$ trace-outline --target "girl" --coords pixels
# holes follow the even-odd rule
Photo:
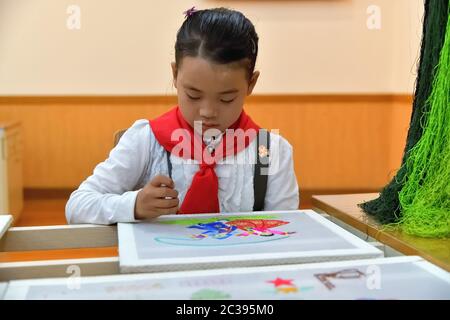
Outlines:
[[[260,73],[254,70],[258,49],[258,38],[253,25],[242,13],[224,8],[197,11],[193,9],[187,11],[185,20],[178,32],[175,47],[175,60],[172,64],[173,81],[178,97],[178,106],[158,118],[149,121],[144,119],[136,121],[124,134],[115,148],[111,151],[108,159],[96,166],[93,173],[71,195],[66,207],[66,216],[68,223],[84,223],[109,224],[153,218],[165,214],[236,212],[267,210],[290,210],[299,208],[299,192],[293,165],[291,145],[281,136],[262,130],[243,110],[245,98],[252,93]]]

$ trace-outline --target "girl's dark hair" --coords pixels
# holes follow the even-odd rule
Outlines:
[[[238,11],[222,8],[210,9],[195,11],[188,16],[183,23],[177,34],[177,39],[175,45],[175,55],[176,65],[180,67],[182,58],[186,56],[196,57],[199,56],[216,63],[223,64],[235,62],[244,62],[250,78],[254,71],[258,49],[258,36],[251,21]]]

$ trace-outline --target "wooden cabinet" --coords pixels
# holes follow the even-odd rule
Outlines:
[[[22,156],[23,145],[20,122],[0,122],[0,214],[11,214],[16,223],[23,209],[23,154]]]

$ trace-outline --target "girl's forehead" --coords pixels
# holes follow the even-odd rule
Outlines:
[[[247,71],[240,63],[220,64],[216,63],[201,57],[192,57],[188,56],[183,58],[180,66],[178,66],[177,75],[180,81],[187,85],[192,86],[201,90],[200,86],[208,88],[215,88],[220,90],[226,87],[246,86],[247,82]]]

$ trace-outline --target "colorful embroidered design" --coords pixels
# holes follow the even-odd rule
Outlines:
[[[190,234],[185,237],[156,237],[155,241],[167,244],[187,246],[221,246],[244,245],[284,239],[295,233],[292,231],[282,231],[275,228],[289,224],[289,222],[276,219],[264,219],[252,217],[254,219],[244,219],[241,215],[239,218],[235,217],[229,217],[221,219],[215,218],[212,222],[210,218],[202,219],[195,219],[196,223],[189,225],[182,223],[178,223],[181,225],[186,225],[186,228],[191,231],[200,229],[201,233]],[[243,241],[222,241],[228,239],[237,239],[245,237],[249,240]],[[206,239],[218,240],[224,244],[218,242],[206,241]],[[191,221],[194,219],[187,219]]]
[[[292,283],[295,280],[291,279],[283,279],[278,277],[274,280],[267,281],[265,282],[272,283],[275,287],[275,293],[286,293],[284,294],[290,293],[294,293],[298,292],[298,289],[296,285]]]
[[[282,293],[280,294],[285,294],[296,293],[300,291],[307,291],[313,289],[313,287],[297,287],[293,282],[295,281],[292,279],[284,279],[277,277],[277,278],[273,280],[267,281],[265,282],[273,284],[275,288],[275,294]]]
[[[233,233],[237,228],[233,226],[228,225],[221,221],[215,221],[217,222],[205,223],[201,223],[194,225],[188,227],[188,228],[195,229],[205,230],[204,232],[198,235],[192,235],[193,238],[198,239],[202,239],[208,237],[208,236],[218,240],[226,239],[234,234]]]
[[[274,220],[256,219],[250,220],[246,219],[244,220],[235,220],[227,222],[228,225],[236,226],[239,229],[244,231],[244,233],[237,234],[237,236],[247,236],[251,235],[264,236],[272,236],[276,234],[281,235],[290,235],[296,232],[288,232],[272,229],[279,226],[288,224],[289,223],[281,220]]]

